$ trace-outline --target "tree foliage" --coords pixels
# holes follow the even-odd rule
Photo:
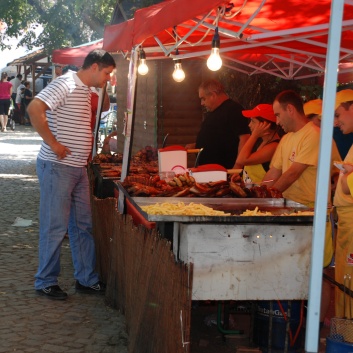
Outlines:
[[[1,0],[0,22],[6,23],[6,30],[0,34],[0,50],[8,47],[6,39],[13,38],[21,38],[17,47],[26,46],[30,49],[34,47],[43,47],[49,52],[54,49],[65,47],[71,47],[95,40],[103,37],[104,26],[111,23],[111,19],[118,0]],[[128,19],[132,17],[136,9],[150,5],[162,1],[144,0],[119,0]],[[37,36],[35,31],[38,26],[42,27],[43,31]]]

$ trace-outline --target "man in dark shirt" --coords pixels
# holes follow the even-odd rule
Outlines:
[[[238,103],[230,99],[224,90],[223,84],[213,79],[202,83],[199,88],[199,97],[201,101],[201,105],[205,107],[207,112],[197,137],[195,147],[203,149],[199,157],[199,164],[219,164],[228,169],[233,168],[239,168],[243,167],[235,164],[238,153],[249,137],[248,121],[242,114],[243,107]],[[186,147],[192,148],[193,144]]]
[[[29,116],[27,112],[27,108],[33,97],[32,91],[30,89],[30,83],[29,81],[25,81],[24,83],[25,87],[23,95],[23,102],[25,109],[25,125],[29,126],[30,124],[31,126]]]

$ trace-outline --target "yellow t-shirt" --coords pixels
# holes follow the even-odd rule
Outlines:
[[[294,162],[296,162],[308,165],[308,166],[301,175],[288,189],[283,192],[284,197],[308,206],[313,208],[315,199],[316,177],[318,160],[320,137],[320,129],[311,122],[308,122],[303,128],[296,132],[290,132],[283,136],[276,150],[271,162],[271,166],[282,171],[283,174],[289,169]]]
[[[350,191],[351,196],[353,196],[353,173],[350,173],[347,177],[347,184]]]
[[[256,165],[252,165],[244,166],[243,178],[245,182],[256,183],[260,183],[263,179],[266,174],[266,172],[261,163]]]
[[[353,199],[352,195],[348,195],[343,193],[341,183],[342,171],[339,176],[335,193],[334,198],[334,205],[338,207],[345,206],[353,206]],[[353,145],[348,152],[344,160],[345,161],[351,163],[353,163]]]

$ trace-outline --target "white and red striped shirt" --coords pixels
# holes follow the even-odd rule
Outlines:
[[[60,160],[58,160],[57,156],[43,140],[38,156],[40,159],[52,161],[71,166],[78,167],[86,166],[88,157],[91,151],[92,145],[92,133],[90,125],[91,119],[91,91],[89,87],[83,84],[78,77],[76,72],[70,71],[66,74],[59,77],[53,81],[39,93],[36,97],[45,103],[51,109],[46,111],[49,128],[58,142],[67,147],[71,150],[71,154]]]

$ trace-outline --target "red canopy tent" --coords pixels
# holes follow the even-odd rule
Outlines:
[[[329,178],[330,161],[334,104],[338,68],[342,68],[342,72],[351,71],[351,67],[346,68],[343,64],[351,62],[353,58],[353,0],[323,0],[319,2],[310,2],[306,0],[206,0],[167,0],[159,4],[136,11],[134,19],[120,24],[105,27],[103,48],[111,52],[131,53],[130,70],[130,77],[128,126],[133,115],[134,86],[136,82],[136,60],[139,47],[143,47],[147,58],[170,59],[176,58],[176,49],[178,49],[178,60],[195,57],[206,58],[210,55],[212,42],[216,27],[219,31],[220,43],[220,51],[224,66],[251,75],[261,73],[268,73],[284,79],[301,79],[307,77],[325,75],[323,114],[325,115],[321,131],[320,151],[317,187],[319,191],[316,196],[309,297],[306,343],[306,352],[317,352],[318,332],[318,316],[320,302],[323,255],[324,246],[322,236],[325,232],[327,189]],[[131,132],[127,131],[125,142],[123,166],[127,166],[129,137]],[[122,181],[127,171],[123,169]]]
[[[91,50],[97,49],[101,49],[103,45],[103,38],[93,42],[86,43],[80,46],[70,48],[66,48],[53,50],[52,55],[52,61],[54,64],[69,65],[74,65],[79,67],[82,66],[84,59]]]
[[[287,79],[298,79],[315,75],[322,75],[324,71],[331,7],[331,0],[310,3],[304,0],[281,1],[277,0],[232,1],[212,0],[170,0],[136,11],[134,19],[117,25],[112,25],[105,28],[103,48],[111,52],[130,52],[132,48],[142,45],[148,58],[174,58],[176,47],[179,52],[179,59],[194,57],[208,58],[215,28],[218,27],[221,45],[220,52],[225,66],[251,75],[266,72]],[[344,11],[340,57],[340,62],[348,62],[352,60],[353,48],[353,7],[346,3]]]

